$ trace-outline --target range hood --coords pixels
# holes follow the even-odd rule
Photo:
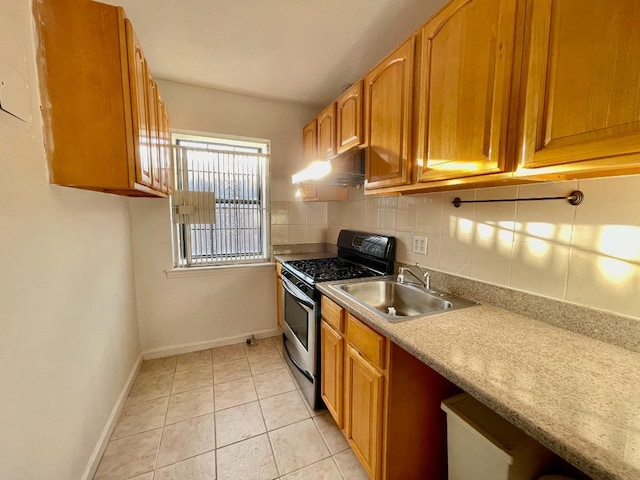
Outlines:
[[[364,180],[364,149],[351,149],[337,156],[325,161],[316,161],[312,163],[306,168],[297,173],[292,176],[292,184],[304,184],[327,185],[342,186],[363,184]]]

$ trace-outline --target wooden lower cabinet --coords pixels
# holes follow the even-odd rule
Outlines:
[[[441,401],[462,392],[458,387],[397,345],[393,343],[324,296],[322,302],[321,349],[322,369],[321,380],[323,399],[371,480],[439,480],[447,478],[446,417],[440,407]],[[343,331],[337,332],[338,325],[346,325]]]
[[[321,360],[321,392],[322,398],[327,408],[335,420],[339,428],[343,429],[343,408],[344,382],[343,378],[344,370],[344,355],[345,341],[343,337],[330,326],[324,319],[321,323],[321,343],[322,347]]]
[[[380,478],[382,456],[383,414],[385,387],[385,374],[376,368],[348,344],[347,349],[345,371],[345,403],[346,407],[345,436],[371,479]]]

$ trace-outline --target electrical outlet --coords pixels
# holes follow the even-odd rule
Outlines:
[[[424,236],[420,236],[414,235],[413,238],[413,245],[412,249],[413,253],[417,253],[419,254],[426,255],[427,251],[428,237]]]

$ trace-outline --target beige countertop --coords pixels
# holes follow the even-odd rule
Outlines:
[[[397,344],[446,377],[483,403],[592,477],[599,479],[640,479],[640,354],[490,305],[482,305],[400,323],[390,323],[354,302],[345,294],[331,286],[335,281],[317,284],[320,291]]]
[[[274,258],[276,262],[283,263],[287,261],[300,260],[311,259],[328,258],[335,257],[337,254],[326,252],[313,252],[311,253],[285,254],[275,254]]]

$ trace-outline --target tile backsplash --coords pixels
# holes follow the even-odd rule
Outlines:
[[[272,245],[323,243],[327,240],[327,203],[306,203],[299,201],[272,201],[271,206],[271,241]]]
[[[609,311],[640,318],[640,195],[640,175],[447,192],[400,197],[364,197],[362,190],[350,188],[348,201],[325,203],[327,224],[326,241],[333,244],[341,228],[357,229],[395,236],[398,242],[397,259],[461,276]],[[271,213],[274,227],[282,228],[281,235],[292,243],[303,234],[297,231],[312,226],[320,231],[321,204],[294,206],[287,202],[273,202],[279,206]],[[464,204],[456,209],[451,202],[457,195],[465,200],[478,199],[520,198],[567,195],[578,188],[586,195],[583,203],[576,207],[563,200],[547,201]],[[428,237],[428,255],[412,253],[411,248],[413,234]],[[310,214],[308,206],[318,210]]]

